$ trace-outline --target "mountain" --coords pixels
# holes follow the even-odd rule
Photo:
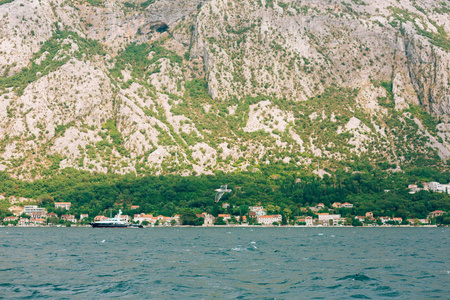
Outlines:
[[[96,172],[151,174],[210,174],[216,170],[228,172],[239,170],[258,172],[262,165],[279,163],[317,171],[320,175],[365,161],[385,169],[400,170],[403,166],[426,165],[444,168],[450,156],[450,78],[450,38],[449,1],[432,1],[382,0],[371,3],[359,0],[270,1],[226,0],[197,1],[123,0],[0,0],[0,169],[18,178],[32,179],[52,175],[60,169],[69,167]]]

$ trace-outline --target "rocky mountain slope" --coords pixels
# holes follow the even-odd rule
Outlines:
[[[357,0],[284,1],[212,0],[208,1],[118,0],[0,0],[0,168],[20,178],[50,175],[60,168],[71,167],[101,172],[165,174],[169,173],[194,174],[241,170],[257,171],[260,164],[285,163],[315,170],[320,163],[320,173],[363,160],[383,165],[385,169],[411,164],[443,165],[450,157],[450,78],[450,25],[448,1],[379,0],[373,3]]]

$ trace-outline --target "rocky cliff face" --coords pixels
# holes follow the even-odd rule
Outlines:
[[[362,159],[382,164],[387,168],[418,163],[437,164],[450,158],[449,92],[450,26],[448,15],[450,3],[433,1],[377,1],[371,4],[360,1],[241,1],[229,0],[189,1],[16,0],[0,2],[0,138],[0,168],[20,177],[32,178],[49,174],[60,168],[71,167],[101,172],[138,173],[210,173],[215,170],[258,170],[260,164],[280,163],[315,168],[317,160],[330,173],[335,167]]]

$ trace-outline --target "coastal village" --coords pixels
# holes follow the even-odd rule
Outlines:
[[[196,226],[249,226],[253,225],[264,226],[297,226],[316,227],[363,226],[435,226],[433,220],[437,217],[443,216],[447,212],[440,210],[433,211],[424,219],[404,219],[393,216],[377,216],[369,211],[363,215],[349,216],[344,217],[342,212],[353,209],[353,203],[347,203],[334,202],[329,208],[321,202],[314,206],[301,208],[296,216],[291,217],[292,213],[278,214],[268,214],[267,211],[273,211],[273,207],[268,209],[260,205],[256,206],[249,206],[246,215],[237,215],[224,213],[214,216],[206,212],[196,214],[197,219]],[[75,215],[71,213],[71,202],[54,202],[55,212],[49,212],[44,208],[34,205],[12,205],[8,210],[13,214],[2,219],[1,226],[10,226],[33,227],[40,226],[88,226],[93,222],[106,220],[110,218],[103,215],[91,216],[84,214]],[[130,210],[135,212],[133,216],[125,215],[120,216],[122,221],[142,225],[146,227],[171,226],[183,226],[183,217],[179,214],[172,216],[155,215],[141,212],[139,205],[131,205]],[[415,185],[409,185],[409,193],[413,194],[422,190],[434,192],[441,192],[450,193],[450,185],[444,185],[434,182],[430,182],[419,187]],[[233,207],[228,203],[222,203],[222,207],[225,211]],[[13,203],[20,204],[20,200]]]

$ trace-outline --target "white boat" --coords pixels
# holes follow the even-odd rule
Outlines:
[[[91,223],[92,228],[143,228],[143,226],[141,225],[130,224],[126,222],[121,220],[122,211],[120,210],[119,209],[119,214],[117,215],[113,218],[111,218],[104,220]]]

